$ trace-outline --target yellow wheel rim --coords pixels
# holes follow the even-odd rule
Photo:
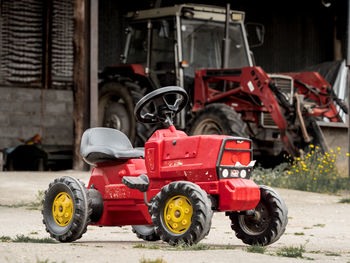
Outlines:
[[[193,213],[193,209],[191,204],[187,197],[181,195],[177,195],[168,200],[165,207],[164,212],[164,221],[167,227],[170,231],[174,233],[179,234],[186,232],[189,227],[190,227]]]
[[[60,192],[55,198],[53,203],[52,210],[53,217],[55,221],[59,226],[63,227],[67,225],[68,225],[72,218],[73,214],[73,201],[71,197],[68,193],[64,192]]]

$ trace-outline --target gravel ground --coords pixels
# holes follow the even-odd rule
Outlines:
[[[267,247],[265,254],[246,252],[247,246],[237,239],[231,229],[229,219],[222,213],[214,214],[211,233],[199,243],[208,246],[212,249],[196,250],[175,250],[167,244],[160,241],[152,243],[139,240],[131,230],[130,226],[120,227],[105,227],[101,228],[89,226],[86,234],[79,240],[73,243],[57,243],[53,244],[45,243],[28,243],[0,242],[0,262],[58,262],[138,262],[142,259],[162,259],[168,263],[189,262],[193,263],[202,262],[308,262],[312,259],[316,262],[343,262],[350,263],[350,204],[339,204],[340,196],[319,194],[283,189],[276,189],[286,201],[289,211],[289,222],[285,233],[279,241]],[[0,236],[8,236],[14,239],[18,234],[37,239],[49,237],[43,226],[41,212],[37,210],[31,210],[21,205],[35,201],[35,197],[39,190],[45,190],[50,182],[55,178],[65,175],[73,176],[87,182],[89,178],[89,173],[67,171],[47,173],[33,172],[0,172]],[[298,247],[303,245],[307,251],[303,254],[304,258],[292,258],[276,256],[276,251],[284,247]],[[20,204],[18,208],[8,207],[14,204]],[[142,245],[147,248],[134,248]]]

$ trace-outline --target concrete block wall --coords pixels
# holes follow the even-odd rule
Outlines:
[[[52,145],[73,145],[73,92],[68,90],[45,90],[29,88],[0,87],[0,150],[8,147],[12,147],[20,144],[17,138],[22,138],[27,139],[36,134],[40,134],[43,139],[43,144]]]

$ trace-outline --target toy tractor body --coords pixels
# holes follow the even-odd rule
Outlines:
[[[284,231],[287,223],[287,209],[282,198],[270,188],[256,185],[250,178],[254,164],[252,160],[252,142],[246,138],[218,135],[187,136],[183,131],[178,131],[172,123],[173,118],[187,103],[187,93],[180,87],[168,87],[152,91],[137,103],[135,111],[136,118],[145,123],[164,122],[169,128],[157,130],[146,143],[144,148],[133,148],[127,136],[117,130],[108,128],[93,128],[86,131],[82,137],[81,154],[87,162],[94,165],[89,183],[86,189],[76,178],[64,177],[55,180],[46,192],[43,209],[44,223],[51,236],[62,242],[69,242],[80,238],[89,224],[101,226],[117,226],[132,225],[135,233],[142,239],[152,241],[160,239],[174,245],[183,242],[187,244],[197,243],[209,233],[213,211],[226,212],[231,220],[231,225],[237,236],[246,243],[265,245],[275,242]],[[144,110],[154,108],[150,113]]]

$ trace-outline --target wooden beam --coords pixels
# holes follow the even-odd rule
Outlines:
[[[94,127],[98,126],[98,12],[99,14],[98,8],[99,0],[91,0],[90,5],[90,127]]]
[[[85,129],[87,129],[89,125],[89,104],[90,100],[89,89],[89,54],[88,35],[90,24],[88,18],[89,18],[88,14],[89,0],[74,0],[74,62],[73,77],[74,109],[73,117],[74,121],[74,141],[73,164],[73,169],[78,170],[85,170],[87,167],[82,159],[80,155],[80,144],[82,135]]]

